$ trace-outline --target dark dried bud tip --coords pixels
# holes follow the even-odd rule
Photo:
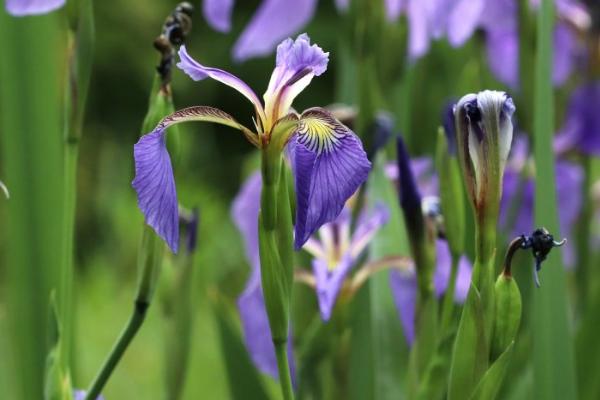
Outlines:
[[[538,273],[541,268],[541,264],[546,258],[552,248],[561,246],[566,243],[567,239],[564,239],[559,242],[555,241],[553,236],[544,228],[538,228],[529,236],[522,235],[522,239],[521,248],[526,249],[531,248],[535,260],[534,273],[535,286],[540,287],[540,283]]]

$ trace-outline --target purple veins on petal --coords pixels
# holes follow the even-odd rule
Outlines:
[[[359,138],[324,109],[308,109],[302,114],[298,128],[288,144],[288,148],[295,177],[296,201],[295,247],[297,251],[320,226],[335,219],[342,210],[346,201],[360,186],[366,180],[371,167]]]
[[[66,0],[6,0],[5,6],[8,13],[14,16],[36,15],[43,14],[53,11],[61,7],[65,4]]]
[[[205,19],[212,28],[220,32],[229,32],[231,28],[231,16],[234,4],[234,0],[202,0],[202,9]]]
[[[155,131],[142,137],[134,146],[135,172],[135,178],[131,184],[136,191],[138,200],[138,205],[145,217],[146,223],[152,227],[155,231],[168,245],[175,254],[178,250],[179,240],[179,223],[178,203],[171,161],[166,146],[165,128],[160,125]]]
[[[272,0],[263,0],[257,11],[242,33],[234,46],[233,53],[234,60],[243,61],[250,58],[268,55],[272,52],[280,41],[302,29],[312,18],[317,4],[317,0],[296,0],[292,1]]]

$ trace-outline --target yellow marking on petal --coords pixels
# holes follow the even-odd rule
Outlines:
[[[337,121],[331,116],[323,112],[307,112],[301,117],[298,127],[298,141],[306,147],[309,151],[317,153],[330,152],[335,148],[341,138],[347,134],[347,128]]]

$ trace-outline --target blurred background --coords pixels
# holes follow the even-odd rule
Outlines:
[[[74,246],[76,323],[75,367],[72,373],[74,387],[87,387],[130,314],[137,281],[137,255],[143,222],[131,184],[133,177],[133,146],[138,140],[159,55],[152,46],[166,18],[178,1],[115,0],[94,2],[95,46],[77,175],[77,202]],[[503,56],[488,55],[485,32],[479,28],[461,47],[451,46],[445,38],[431,41],[429,52],[413,60],[407,56],[408,20],[403,16],[397,22],[376,27],[385,39],[378,42],[356,43],[353,34],[362,29],[356,20],[337,10],[333,1],[319,1],[314,18],[297,33],[305,32],[331,56],[327,72],[314,80],[293,104],[297,110],[341,102],[356,103],[365,79],[365,65],[375,71],[377,107],[392,114],[396,132],[403,132],[412,156],[434,156],[437,131],[442,122],[444,106],[465,94],[489,88],[507,91],[515,96],[518,131],[530,136],[532,125],[532,106],[524,102],[530,94],[532,81],[515,88],[500,81],[490,68],[490,62],[503,64]],[[257,164],[256,151],[242,137],[229,129],[209,124],[182,124],[174,157],[176,179],[180,203],[200,209],[198,247],[193,260],[193,311],[195,316],[190,350],[190,364],[182,398],[230,399],[230,386],[222,348],[223,338],[218,315],[224,302],[238,333],[240,324],[233,308],[250,272],[240,236],[230,218],[231,202],[244,180]],[[156,399],[162,388],[165,331],[160,300],[161,282],[155,300],[141,329],[102,393],[108,399]],[[260,95],[266,88],[274,63],[274,55],[237,62],[232,61],[232,47],[260,3],[259,0],[238,1],[234,8],[231,32],[224,34],[211,29],[202,15],[200,1],[194,2],[193,29],[186,43],[189,53],[206,65],[222,68],[243,79]],[[250,104],[235,92],[213,81],[193,82],[179,70],[173,70],[173,97],[176,109],[194,105],[209,105],[225,110],[247,126],[252,126]],[[9,364],[3,361],[10,355],[6,303],[6,260],[1,258],[0,275],[0,398],[12,399]],[[586,66],[570,74],[556,89],[555,122],[557,129],[563,125],[570,93],[593,74]],[[5,229],[9,202],[0,195],[0,254],[6,253],[11,231]],[[314,313],[318,312],[313,293],[301,287],[297,293]],[[355,59],[377,47],[373,68],[367,62],[357,65]],[[277,394],[279,389],[274,379],[262,376],[268,391]],[[574,58],[577,65],[589,65],[597,54]],[[5,164],[0,163],[0,178],[11,189]],[[599,165],[592,159],[589,180],[593,181]],[[13,36],[9,40],[24,46],[36,46]],[[585,204],[591,206],[591,196],[583,187]],[[0,25],[10,18],[3,10]],[[3,67],[12,61],[0,55]],[[568,284],[575,291],[575,278],[571,277]],[[19,135],[3,131],[0,135]]]

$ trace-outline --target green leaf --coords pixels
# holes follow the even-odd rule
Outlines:
[[[461,317],[453,352],[450,374],[448,397],[449,400],[460,400],[469,398],[476,384],[483,375],[487,367],[489,350],[485,335],[483,312],[483,307],[479,293],[472,282],[470,287]]]
[[[453,346],[456,335],[456,330],[451,330],[441,337],[437,346],[436,351],[431,359],[426,371],[423,375],[418,388],[417,393],[415,398],[419,400],[430,400],[441,399],[448,387],[448,372],[449,374]]]
[[[230,395],[232,400],[256,400],[269,399],[269,397],[258,372],[254,366],[251,360],[241,337],[239,327],[236,326],[235,316],[235,312],[231,306],[222,298],[215,298],[212,303],[214,314],[217,320],[223,355],[229,382]]]
[[[410,398],[414,397],[417,391],[423,376],[427,369],[434,354],[438,340],[438,304],[437,300],[434,296],[430,296],[425,303],[417,316],[416,327],[417,336],[410,353],[409,370],[409,388]]]
[[[380,272],[371,276],[358,293],[353,302],[352,341],[350,358],[349,389],[350,399],[396,399],[404,397],[405,389],[402,384],[403,375],[406,371],[406,361],[408,350],[389,285],[389,273]],[[367,202],[370,206],[382,201],[390,210],[390,220],[378,233],[371,244],[369,259],[373,260],[392,255],[407,255],[408,251],[405,231],[394,187],[384,174],[385,158],[381,153],[376,161],[368,185]]]
[[[478,384],[473,394],[470,398],[472,400],[491,400],[495,399],[500,389],[513,353],[514,341],[513,341],[491,366]]]
[[[543,399],[577,399],[573,346],[569,328],[572,324],[568,320],[568,299],[565,281],[566,273],[559,260],[559,251],[554,251],[545,262],[542,271],[542,288],[534,293],[532,327],[535,337],[533,349],[534,383],[536,390],[536,397]],[[534,152],[536,168],[535,202],[534,209],[536,226],[544,226],[555,236],[559,235],[556,202],[555,168],[551,134],[554,130],[554,97],[551,78],[553,56],[552,51],[554,12],[554,2],[550,0],[543,0],[538,15],[534,103]]]

